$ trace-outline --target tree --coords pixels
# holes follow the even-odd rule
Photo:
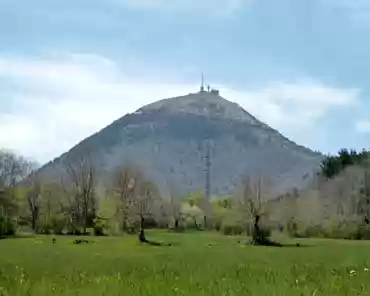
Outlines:
[[[72,197],[70,212],[72,220],[76,221],[78,225],[82,225],[84,235],[85,234],[90,223],[92,223],[92,217],[95,213],[96,198],[95,197],[96,175],[96,171],[89,153],[84,153],[80,157],[67,159],[65,164],[67,183],[62,179],[62,183],[68,195]]]
[[[347,167],[354,165],[363,163],[368,157],[370,153],[365,150],[360,152],[356,152],[356,150],[341,149],[336,156],[328,156],[322,161],[321,166],[321,173],[326,179],[331,179],[339,174],[343,170]]]
[[[189,213],[194,213],[194,215],[192,215],[192,217],[194,224],[195,229],[200,229],[200,227],[197,222],[198,219],[197,219],[200,212],[203,214],[203,223],[205,222],[204,219],[205,215],[203,206],[205,202],[205,197],[203,191],[198,191],[200,192],[195,192],[190,194],[186,199],[185,201],[187,202],[191,209],[194,209],[186,212]]]
[[[140,219],[140,229],[139,240],[142,242],[147,242],[145,235],[145,219],[149,217],[153,217],[153,213],[156,212],[154,208],[159,200],[159,195],[156,187],[152,182],[146,181],[141,182],[137,180],[139,183],[137,186],[138,191],[131,203],[131,208],[132,212],[137,214]]]
[[[167,194],[164,205],[166,208],[166,216],[169,216],[171,221],[170,222],[171,226],[175,231],[179,231],[180,227],[180,222],[182,219],[181,202],[178,195],[176,194],[176,190],[174,185],[173,184],[173,183],[169,184],[169,182],[165,182],[167,183]]]
[[[37,225],[37,223],[39,219],[40,210],[41,198],[41,185],[39,177],[35,172],[32,172],[29,176],[27,181],[28,185],[26,196],[29,210],[31,217],[31,226],[33,231],[36,231]]]
[[[137,192],[137,188],[136,188],[141,181],[142,177],[139,171],[131,167],[127,166],[125,167],[119,167],[115,172],[113,176],[113,183],[110,192],[114,198],[118,201],[118,211],[121,217],[121,224],[122,230],[127,230],[129,227],[130,216],[132,216],[131,209],[133,201]]]
[[[231,199],[227,197],[223,197],[225,198],[216,198],[212,200],[213,224],[214,228],[218,231],[222,229],[223,226],[228,222],[235,216],[235,212],[232,211],[233,204]]]
[[[41,192],[40,211],[39,216],[41,230],[46,233],[51,230],[60,235],[64,229],[66,225],[67,218],[69,217],[69,207],[67,195],[65,193],[59,183],[55,182],[49,183],[43,183],[41,187]]]
[[[261,224],[261,220],[266,214],[266,202],[268,193],[266,183],[262,177],[255,180],[250,177],[246,177],[243,181],[242,193],[240,194],[237,202],[237,206],[245,220],[251,220],[252,224],[252,244],[259,245],[266,244],[267,240],[267,235],[265,229],[262,229]]]
[[[14,232],[13,217],[14,219],[18,211],[17,196],[17,189],[21,181],[27,176],[29,172],[30,164],[27,160],[13,153],[2,150],[0,150],[0,217],[1,221],[2,235],[12,232]],[[7,229],[11,229],[12,231],[5,231],[5,224]]]
[[[113,195],[119,202],[119,206],[118,211],[122,214],[123,229],[127,228],[132,220],[140,219],[140,227],[139,240],[142,242],[147,242],[145,235],[145,221],[150,218],[153,218],[157,212],[157,207],[159,208],[161,204],[157,187],[151,182],[147,180],[139,170],[129,166],[117,168],[113,178],[113,185],[111,191]]]

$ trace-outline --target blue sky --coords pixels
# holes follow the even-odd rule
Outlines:
[[[201,70],[205,73],[206,82],[221,89],[222,96],[238,103],[251,113],[298,143],[323,152],[335,152],[342,147],[361,149],[370,146],[370,86],[368,82],[370,69],[370,2],[365,0],[163,0],[0,0],[0,147],[14,150],[42,163],[59,155],[90,134],[99,130],[114,120],[146,104],[163,98],[195,92],[198,88]]]

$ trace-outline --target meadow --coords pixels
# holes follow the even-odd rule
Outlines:
[[[57,237],[57,243],[52,245],[52,236],[41,236],[0,240],[0,296],[30,295],[34,296],[55,295],[105,295],[109,296],[128,295],[151,295],[155,296],[178,295],[206,296],[213,295],[270,295],[307,295],[311,296],[332,295],[370,295],[370,274],[367,270],[370,266],[370,243],[365,241],[321,240],[300,240],[292,241],[292,246],[282,247],[257,247],[240,245],[238,241],[245,238],[224,236],[214,233],[192,232],[180,234],[156,231],[148,231],[148,237],[153,240],[171,243],[173,246],[159,247],[138,244],[136,236],[89,238],[90,243],[85,245],[76,245],[72,243],[75,237]],[[296,241],[300,243],[300,247],[295,246]]]

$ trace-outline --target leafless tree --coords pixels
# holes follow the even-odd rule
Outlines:
[[[26,195],[28,206],[31,216],[31,225],[33,230],[36,231],[37,225],[37,223],[39,219],[40,210],[41,198],[41,185],[39,177],[36,172],[32,172],[28,177],[27,179],[28,186]]]
[[[95,206],[96,202],[95,198],[96,176],[96,171],[89,153],[85,153],[79,157],[67,159],[65,163],[66,176],[67,182],[62,178],[62,185],[70,198],[70,210],[71,220],[74,220],[83,227],[83,233],[86,233],[89,222],[89,215],[95,211]]]
[[[237,200],[237,205],[242,214],[244,220],[251,220],[252,224],[252,234],[253,244],[263,244],[266,238],[261,227],[261,222],[262,218],[266,215],[266,202],[268,198],[267,183],[261,176],[257,180],[250,177],[246,177],[243,181],[242,191]]]
[[[158,211],[161,204],[157,187],[151,182],[147,180],[139,170],[132,167],[126,166],[127,167],[122,166],[116,170],[113,180],[112,192],[119,202],[119,212],[121,213],[123,220],[123,225],[126,226],[129,220],[136,220],[136,218],[140,220],[140,229],[139,240],[142,242],[148,242],[145,237],[145,222],[147,218],[153,218]]]
[[[137,187],[140,183],[143,178],[139,171],[131,167],[128,166],[124,167],[119,167],[114,174],[113,178],[113,182],[112,186],[111,191],[114,197],[118,200],[119,204],[118,210],[122,220],[122,228],[123,230],[127,229],[130,218],[133,213],[131,212],[132,208],[132,203],[135,198],[135,194],[137,193]]]
[[[137,214],[140,218],[140,229],[139,240],[142,242],[147,242],[145,235],[145,219],[148,218],[153,217],[156,210],[155,207],[159,205],[159,195],[156,186],[152,183],[148,181],[144,181],[137,185],[138,191],[131,203],[131,208],[132,212]]]
[[[181,202],[178,200],[176,198],[174,194],[171,194],[170,199],[170,206],[171,214],[173,221],[173,226],[176,231],[178,231],[180,227],[180,222],[182,217],[181,208]]]
[[[165,199],[167,208],[167,214],[170,218],[170,225],[172,225],[173,229],[177,231],[179,230],[180,226],[180,222],[182,218],[181,205],[181,203],[178,194],[176,194],[176,190],[174,185],[173,184],[173,183],[166,182],[167,184],[167,191]]]
[[[14,154],[10,152],[0,150],[0,190],[2,193],[0,197],[0,214],[14,215],[17,207],[15,202],[16,190],[19,183],[29,174],[31,166],[29,162],[25,159]]]

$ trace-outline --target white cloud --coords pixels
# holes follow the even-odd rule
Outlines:
[[[160,75],[147,79],[146,74],[149,70],[141,67],[144,78],[132,78],[130,68],[125,68],[103,57],[92,55],[67,55],[62,58],[42,59],[0,58],[0,83],[2,78],[12,79],[15,83],[11,96],[12,110],[6,113],[0,108],[0,147],[15,150],[24,155],[45,162],[61,154],[86,137],[99,130],[125,114],[133,112],[144,105],[160,99],[186,94],[197,90],[197,85],[178,83],[168,83],[166,78]],[[308,135],[306,131],[314,131],[319,119],[335,106],[349,106],[356,102],[359,92],[355,89],[335,89],[312,81],[292,84],[274,83],[258,90],[234,90],[221,85],[221,95],[232,101],[237,102],[252,114],[273,127],[278,129],[289,136],[296,136],[299,141]],[[10,105],[5,96],[5,100],[0,99],[0,106]]]
[[[173,13],[185,12],[186,13],[192,13],[200,15],[231,15],[241,10],[251,4],[254,0],[186,0],[188,1],[180,0],[117,0],[124,4],[125,6],[133,9],[150,10],[154,10],[162,12]]]
[[[342,89],[329,87],[317,82],[307,81],[293,83],[288,83],[278,82],[272,83],[261,89],[256,91],[247,91],[241,92],[229,91],[230,97],[237,101],[253,114],[257,116],[263,121],[274,127],[284,129],[289,128],[290,131],[299,130],[303,128],[310,128],[314,127],[318,119],[322,118],[328,111],[335,107],[348,106],[353,106],[357,103],[360,92],[358,89]]]
[[[370,120],[360,120],[356,122],[355,126],[355,130],[359,133],[370,133]]]

